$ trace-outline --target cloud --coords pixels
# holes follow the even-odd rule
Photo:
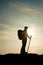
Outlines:
[[[16,32],[17,32],[16,28],[14,28],[9,25],[4,24],[0,24],[0,26],[7,28],[5,29],[7,30],[0,30],[0,40],[14,40],[16,36]]]
[[[6,12],[5,13],[3,12],[1,19],[0,19],[3,24],[2,20],[3,21],[5,21],[5,23],[12,24],[12,23],[17,24],[17,22],[23,21],[21,22],[29,20],[29,17],[31,19],[35,19],[35,18],[40,20],[40,18],[42,22],[43,20],[43,13],[41,8],[41,10],[38,8],[32,7],[29,5],[22,3],[19,2],[18,4],[18,2],[14,3],[15,2],[12,2],[8,3],[8,8]]]
[[[0,27],[10,28],[11,26],[8,24],[0,24]]]
[[[15,40],[16,36],[16,32],[14,31],[0,31],[0,40]]]
[[[43,12],[38,9],[37,9],[27,6],[23,7],[20,7],[19,10],[20,12],[30,15],[34,17],[34,16],[38,17],[38,18],[43,20]]]
[[[18,2],[20,3],[16,2],[16,3],[11,2],[9,5],[9,8],[13,8],[12,9],[22,13],[29,14],[33,16],[36,16],[42,19],[43,19],[43,13],[42,8],[41,8],[37,7],[39,8],[33,7],[29,6],[31,5],[27,5],[23,3]]]
[[[11,31],[15,31],[16,29],[16,27],[11,26],[13,25],[7,24],[0,24],[0,29],[2,27],[7,29],[4,30]]]
[[[5,30],[9,30],[8,31],[12,29],[12,26],[8,24],[0,24],[0,29],[1,27],[4,28]]]

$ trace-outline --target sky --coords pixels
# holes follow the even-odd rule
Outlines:
[[[0,54],[14,53],[17,54],[15,53],[20,53],[20,50],[22,45],[22,41],[18,39],[17,33],[18,29],[24,29],[24,26],[29,26],[27,27],[33,31],[33,32],[31,41],[28,53],[34,53],[39,54],[43,54],[43,0],[0,0]],[[29,41],[28,37],[27,39],[26,52],[27,50]]]

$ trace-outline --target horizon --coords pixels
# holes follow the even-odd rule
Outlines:
[[[0,3],[0,54],[15,53],[15,54],[18,53],[19,55],[22,44],[22,41],[18,39],[17,33],[18,29],[22,29],[23,31],[24,27],[25,26],[29,26],[27,27],[33,31],[31,32],[33,32],[31,41],[28,53],[34,53],[39,54],[43,54],[43,1],[41,0],[1,0]],[[27,39],[26,52],[27,50],[28,44],[29,42],[28,37]]]

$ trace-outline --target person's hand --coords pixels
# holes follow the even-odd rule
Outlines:
[[[30,40],[32,37],[33,36],[30,36]]]
[[[31,40],[31,36],[29,39]]]

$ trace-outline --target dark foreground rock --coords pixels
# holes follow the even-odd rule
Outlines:
[[[0,55],[0,65],[5,64],[6,65],[10,64],[14,65],[18,64],[17,65],[21,64],[19,65],[27,64],[25,65],[35,64],[33,65],[38,64],[39,64],[43,65],[43,55],[33,54],[7,54],[3,55]]]

